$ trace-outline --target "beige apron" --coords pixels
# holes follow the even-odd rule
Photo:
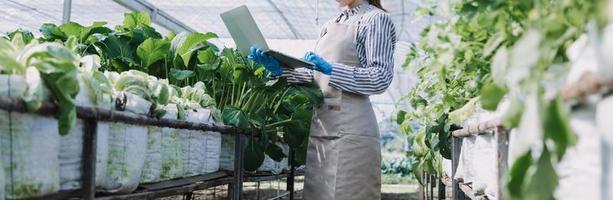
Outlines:
[[[373,200],[380,199],[380,190],[381,186],[380,169],[381,156],[378,125],[368,96],[360,95],[344,92],[329,86],[329,76],[315,72],[314,79],[324,93],[324,105],[316,109],[312,120],[307,155],[304,194],[304,200]],[[352,66],[361,66],[356,51],[356,43],[357,23],[342,24],[332,23],[327,28],[327,33],[318,40],[315,51],[327,61],[333,63],[339,63]],[[352,19],[360,20],[366,9],[363,11]]]

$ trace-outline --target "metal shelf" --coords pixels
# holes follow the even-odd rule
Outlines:
[[[241,199],[243,180],[275,180],[287,177],[290,193],[290,199],[293,199],[293,187],[294,167],[288,172],[277,175],[268,174],[264,175],[260,174],[244,177],[242,145],[245,141],[245,137],[252,135],[246,131],[234,127],[215,124],[197,123],[176,120],[158,119],[143,115],[135,115],[120,111],[90,107],[77,106],[77,117],[84,120],[83,129],[84,134],[82,166],[82,189],[70,191],[61,191],[57,193],[28,199],[35,200],[43,199],[47,200],[77,198],[89,200],[98,199],[108,200],[113,199],[148,199],[167,196],[188,194],[194,191],[222,185],[228,185],[228,199]],[[164,127],[205,131],[212,131],[235,136],[234,171],[221,171],[197,176],[139,185],[137,190],[129,194],[97,194],[95,185],[96,163],[96,135],[98,121],[119,122],[129,124]],[[10,97],[0,97],[0,109],[15,112],[28,113],[23,99]],[[31,113],[46,116],[55,116],[57,112],[57,106],[49,102],[43,102],[41,108]]]

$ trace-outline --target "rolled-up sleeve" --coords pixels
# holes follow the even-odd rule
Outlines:
[[[396,40],[396,34],[394,25],[389,15],[382,12],[373,15],[369,18],[365,20],[358,32],[358,43],[357,52],[360,57],[361,63],[365,66],[351,66],[338,63],[332,63],[333,69],[330,81],[331,86],[346,91],[358,94],[371,95],[383,93],[389,86],[393,78],[394,56],[394,51]]]
[[[282,77],[286,78],[289,83],[299,84],[304,83],[308,83],[313,82],[313,73],[311,69],[305,68],[297,68],[292,70],[286,69],[283,72]]]

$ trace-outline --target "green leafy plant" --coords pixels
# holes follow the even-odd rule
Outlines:
[[[76,107],[74,103],[74,99],[79,91],[79,86],[77,78],[77,71],[78,61],[74,53],[69,49],[56,43],[44,43],[40,44],[32,39],[24,39],[22,31],[9,34],[12,41],[0,38],[0,66],[0,72],[8,74],[24,75],[28,90],[22,96],[27,103],[29,110],[37,110],[40,106],[45,97],[43,91],[43,86],[49,89],[54,101],[58,106],[58,113],[59,133],[66,136],[76,124]],[[32,37],[26,34],[25,37]]]
[[[100,57],[101,70],[123,72],[128,74],[114,86],[140,95],[156,105],[166,103],[167,91],[177,91],[178,102],[182,102],[186,99],[207,106],[214,106],[213,112],[217,120],[221,120],[226,124],[257,133],[249,153],[258,155],[248,158],[250,164],[246,170],[255,170],[254,166],[263,161],[264,153],[277,160],[283,158],[274,144],[278,142],[285,142],[297,151],[295,157],[298,163],[304,163],[306,155],[306,147],[312,109],[322,102],[322,94],[314,84],[296,85],[289,84],[284,80],[269,80],[268,74],[264,68],[247,59],[234,49],[219,49],[207,41],[218,36],[213,33],[172,33],[164,37],[151,26],[151,20],[148,14],[142,12],[126,13],[123,23],[112,29],[105,26],[105,22],[96,22],[89,26],[85,26],[72,22],[60,25],[44,24],[41,28],[43,36],[37,40],[61,42],[83,55],[96,55]],[[155,86],[147,85],[146,81],[152,81],[151,77],[147,78],[146,74],[169,82]]]
[[[415,111],[402,113],[401,129],[410,134],[416,134],[414,143],[421,147],[412,149],[409,154],[423,160],[433,158],[422,150],[426,143],[432,143],[422,130],[415,133],[410,126],[414,120],[424,127],[433,127],[432,124],[437,124],[437,117],[450,111],[450,122],[460,123],[473,112],[477,101],[485,110],[496,110],[499,103],[505,99],[510,102],[509,108],[503,116],[504,125],[509,128],[516,128],[529,123],[539,123],[534,126],[543,132],[543,146],[545,151],[534,157],[529,153],[514,162],[507,185],[509,199],[550,199],[557,184],[557,176],[550,167],[563,158],[567,148],[575,143],[575,137],[568,124],[568,114],[566,106],[557,98],[545,100],[545,92],[555,93],[555,85],[568,69],[568,59],[565,53],[568,46],[587,30],[588,24],[592,22],[603,28],[602,1],[550,0],[526,1],[494,1],[464,0],[453,3],[452,7],[447,7],[443,4],[436,4],[429,8],[423,8],[421,13],[438,15],[443,19],[423,31],[421,41],[414,45],[405,65],[408,70],[416,72],[420,79],[418,84],[405,98],[410,102]],[[524,101],[534,98],[539,102],[534,116],[524,116]],[[529,117],[534,120],[521,120],[522,117]],[[534,174],[538,170],[539,175]]]

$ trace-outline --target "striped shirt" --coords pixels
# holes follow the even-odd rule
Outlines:
[[[338,63],[332,63],[333,69],[330,79],[330,85],[343,91],[365,95],[370,95],[383,93],[389,86],[392,80],[394,63],[393,58],[394,50],[397,39],[394,25],[390,17],[383,11],[367,3],[365,3],[349,10],[345,10],[336,18],[326,24],[334,23],[349,24],[358,21],[354,19],[360,9],[373,9],[366,12],[359,22],[356,38],[357,43],[356,48],[360,66],[351,66]],[[313,82],[313,76],[312,70],[304,68],[300,68],[293,70],[285,70],[283,76],[287,78],[289,82],[298,83]],[[325,35],[325,25],[320,36]]]

